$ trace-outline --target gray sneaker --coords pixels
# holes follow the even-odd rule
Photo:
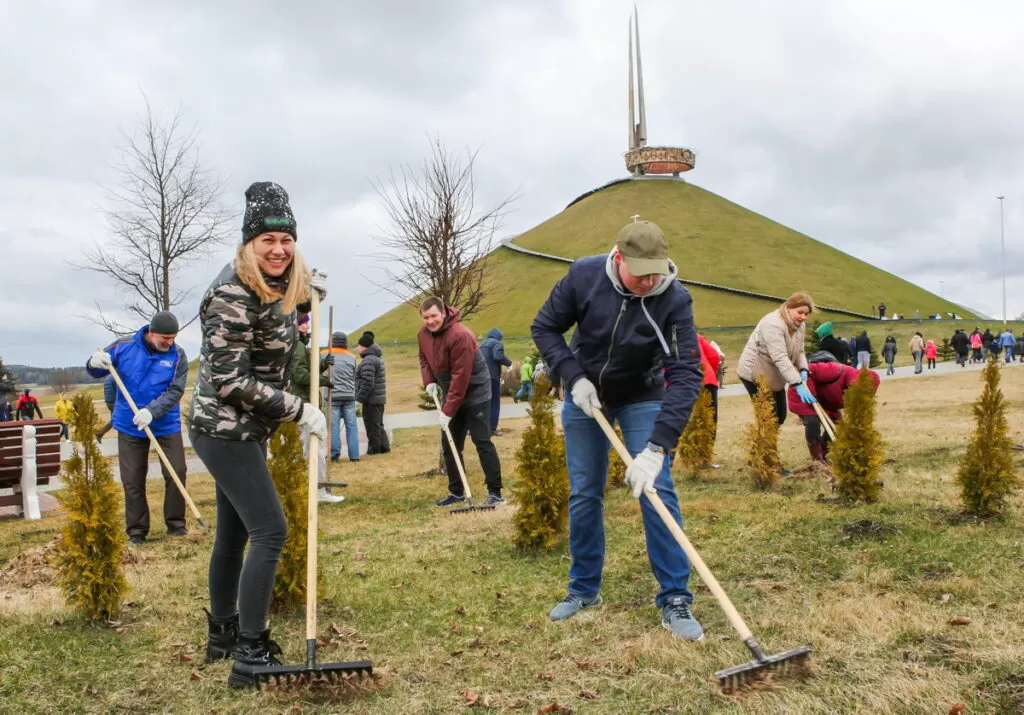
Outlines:
[[[671,632],[673,636],[686,640],[700,640],[705,636],[700,624],[694,617],[687,602],[681,597],[677,596],[670,599],[662,608],[662,626]]]
[[[550,618],[554,621],[566,620],[572,617],[581,611],[585,609],[598,606],[604,602],[599,593],[589,600],[577,595],[569,594],[566,598],[559,602],[550,612]]]

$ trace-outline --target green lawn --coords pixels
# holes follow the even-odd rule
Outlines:
[[[43,562],[22,562],[51,541],[64,517],[50,513],[40,522],[0,521],[0,694],[4,711],[31,713],[266,712],[415,714],[485,711],[504,713],[943,713],[962,700],[970,713],[1010,713],[1024,710],[1023,556],[1020,535],[1022,494],[1014,495],[1009,519],[984,522],[960,518],[954,471],[971,427],[970,405],[981,389],[978,373],[884,382],[879,393],[878,426],[888,446],[881,502],[870,506],[838,506],[821,480],[788,480],[772,493],[754,493],[744,470],[743,431],[751,413],[747,398],[723,399],[717,458],[723,469],[697,480],[676,477],[688,534],[769,652],[807,645],[814,649],[811,679],[727,699],[718,693],[711,674],[749,658],[705,587],[694,576],[695,610],[708,635],[701,643],[674,642],[660,626],[636,503],[624,489],[609,493],[605,506],[608,549],[603,588],[605,606],[566,623],[551,623],[546,612],[564,593],[568,565],[564,542],[548,554],[521,554],[511,544],[513,505],[488,513],[454,516],[430,506],[445,490],[444,478],[419,476],[436,460],[437,430],[400,431],[391,454],[333,467],[332,476],[348,481],[347,502],[322,508],[320,629],[322,660],[371,659],[382,678],[373,691],[339,703],[323,695],[239,693],[225,687],[228,664],[203,665],[207,565],[213,538],[197,531],[182,540],[165,537],[158,527],[126,571],[133,590],[117,624],[84,623],[64,605]],[[271,625],[289,663],[301,662],[304,650],[302,614],[272,615]],[[1024,369],[1003,373],[1011,433],[1018,442],[1024,429]],[[515,453],[526,420],[503,423],[509,432],[497,439],[508,485],[516,485]],[[779,439],[784,463],[792,467],[807,461],[800,421],[788,420]],[[213,484],[206,475],[190,475],[189,487],[207,521],[214,521]],[[468,448],[469,479],[478,491],[483,480],[472,448]],[[155,522],[159,523],[160,490],[150,489]]]

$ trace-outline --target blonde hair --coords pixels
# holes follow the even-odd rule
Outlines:
[[[788,309],[795,309],[801,307],[807,307],[811,313],[815,308],[813,300],[809,293],[801,291],[798,291],[790,296],[782,306]]]
[[[795,309],[802,307],[807,307],[810,313],[814,311],[814,305],[812,297],[807,293],[802,291],[798,291],[790,296],[778,309],[779,314],[785,322],[790,334],[795,333],[798,329],[797,325],[792,321],[789,311]]]
[[[293,252],[292,261],[287,272],[288,287],[283,294],[271,288],[259,267],[252,241],[248,241],[240,245],[236,253],[235,270],[240,280],[255,292],[263,304],[281,300],[283,313],[292,313],[298,304],[309,299],[309,287],[312,276],[297,248]]]

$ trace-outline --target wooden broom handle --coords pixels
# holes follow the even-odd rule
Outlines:
[[[744,641],[753,637],[751,632],[729,598],[690,541],[656,492],[644,490],[645,495],[684,551],[689,560],[718,602],[733,627]],[[633,463],[632,457],[607,420],[602,411],[594,410],[594,417],[628,469]]]

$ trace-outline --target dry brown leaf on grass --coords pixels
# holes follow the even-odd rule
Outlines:
[[[468,690],[464,690],[459,693],[464,699],[467,706],[471,707],[475,706],[479,702],[480,698],[479,694],[473,692]]]
[[[598,697],[597,693],[592,691],[584,690],[579,693],[579,697],[583,699],[590,700],[596,700]]]
[[[536,678],[540,680],[551,681],[555,680],[555,675],[552,673],[541,673],[537,674]]]
[[[542,706],[538,709],[537,713],[554,713],[560,715],[572,715],[573,711],[571,708],[555,703],[550,703],[550,704]]]
[[[949,715],[960,715],[965,712],[966,704],[962,702],[957,702],[950,706],[949,711],[948,710]]]
[[[205,680],[205,676],[200,673],[196,670],[192,670],[190,675],[190,679],[196,681],[200,681]]]
[[[971,624],[971,620],[969,617],[962,616],[951,619],[949,622],[950,625],[955,626],[965,626]]]

